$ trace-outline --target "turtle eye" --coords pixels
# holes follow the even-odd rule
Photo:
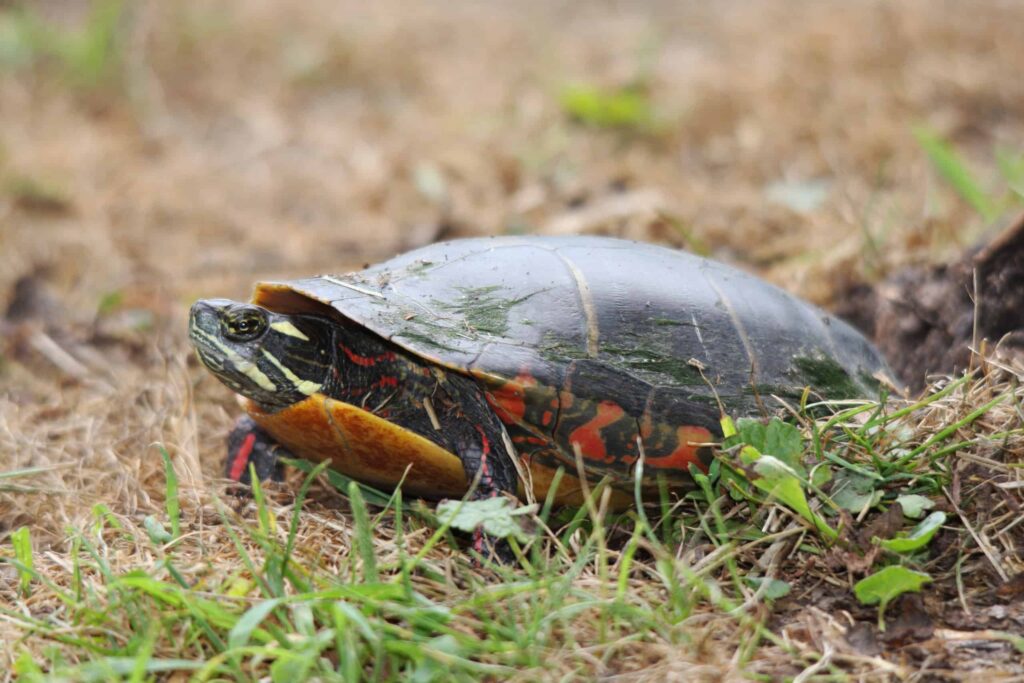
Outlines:
[[[224,336],[231,340],[241,342],[250,341],[260,336],[265,330],[267,326],[267,319],[262,310],[254,307],[245,307],[229,312],[224,321]]]

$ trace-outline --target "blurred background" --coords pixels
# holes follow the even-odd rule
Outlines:
[[[909,264],[943,262],[979,240],[1020,203],[1024,177],[1023,3],[991,0],[973,2],[808,0],[689,2],[446,2],[240,1],[0,0],[0,379],[0,466],[61,465],[48,485],[76,496],[58,497],[39,509],[0,494],[0,533],[30,519],[40,528],[60,529],[98,499],[128,509],[145,504],[163,470],[152,443],[161,442],[200,478],[218,472],[224,434],[237,410],[223,386],[194,366],[184,337],[187,306],[198,297],[246,298],[255,279],[345,271],[439,239],[498,233],[608,234],[672,244],[739,265],[827,307],[835,307],[854,283],[872,283]]]

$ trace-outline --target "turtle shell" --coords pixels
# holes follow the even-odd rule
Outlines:
[[[772,394],[796,399],[807,387],[830,400],[877,394],[877,375],[889,372],[877,349],[846,323],[766,282],[726,265],[671,249],[613,238],[524,236],[457,240],[417,249],[355,273],[258,284],[253,302],[281,312],[332,312],[358,324],[431,363],[474,376],[488,388],[489,398],[520,450],[552,466],[560,462],[575,472],[577,449],[589,470],[625,484],[642,448],[651,472],[685,480],[689,464],[707,460],[706,444],[719,437],[721,408],[732,415],[762,414]]]

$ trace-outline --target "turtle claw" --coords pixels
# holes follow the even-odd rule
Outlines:
[[[283,481],[284,477],[283,465],[278,460],[282,457],[289,457],[289,453],[272,439],[270,435],[258,426],[252,418],[245,416],[239,419],[227,438],[228,453],[225,463],[225,476],[234,481],[247,486],[251,484],[250,465],[254,466],[256,474],[260,481]]]

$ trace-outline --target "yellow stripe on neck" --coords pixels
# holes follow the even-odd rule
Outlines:
[[[262,354],[276,366],[282,373],[295,387],[298,391],[307,396],[317,393],[321,389],[322,385],[308,380],[303,380],[297,376],[288,368],[281,363],[275,356],[265,349],[261,349]]]

